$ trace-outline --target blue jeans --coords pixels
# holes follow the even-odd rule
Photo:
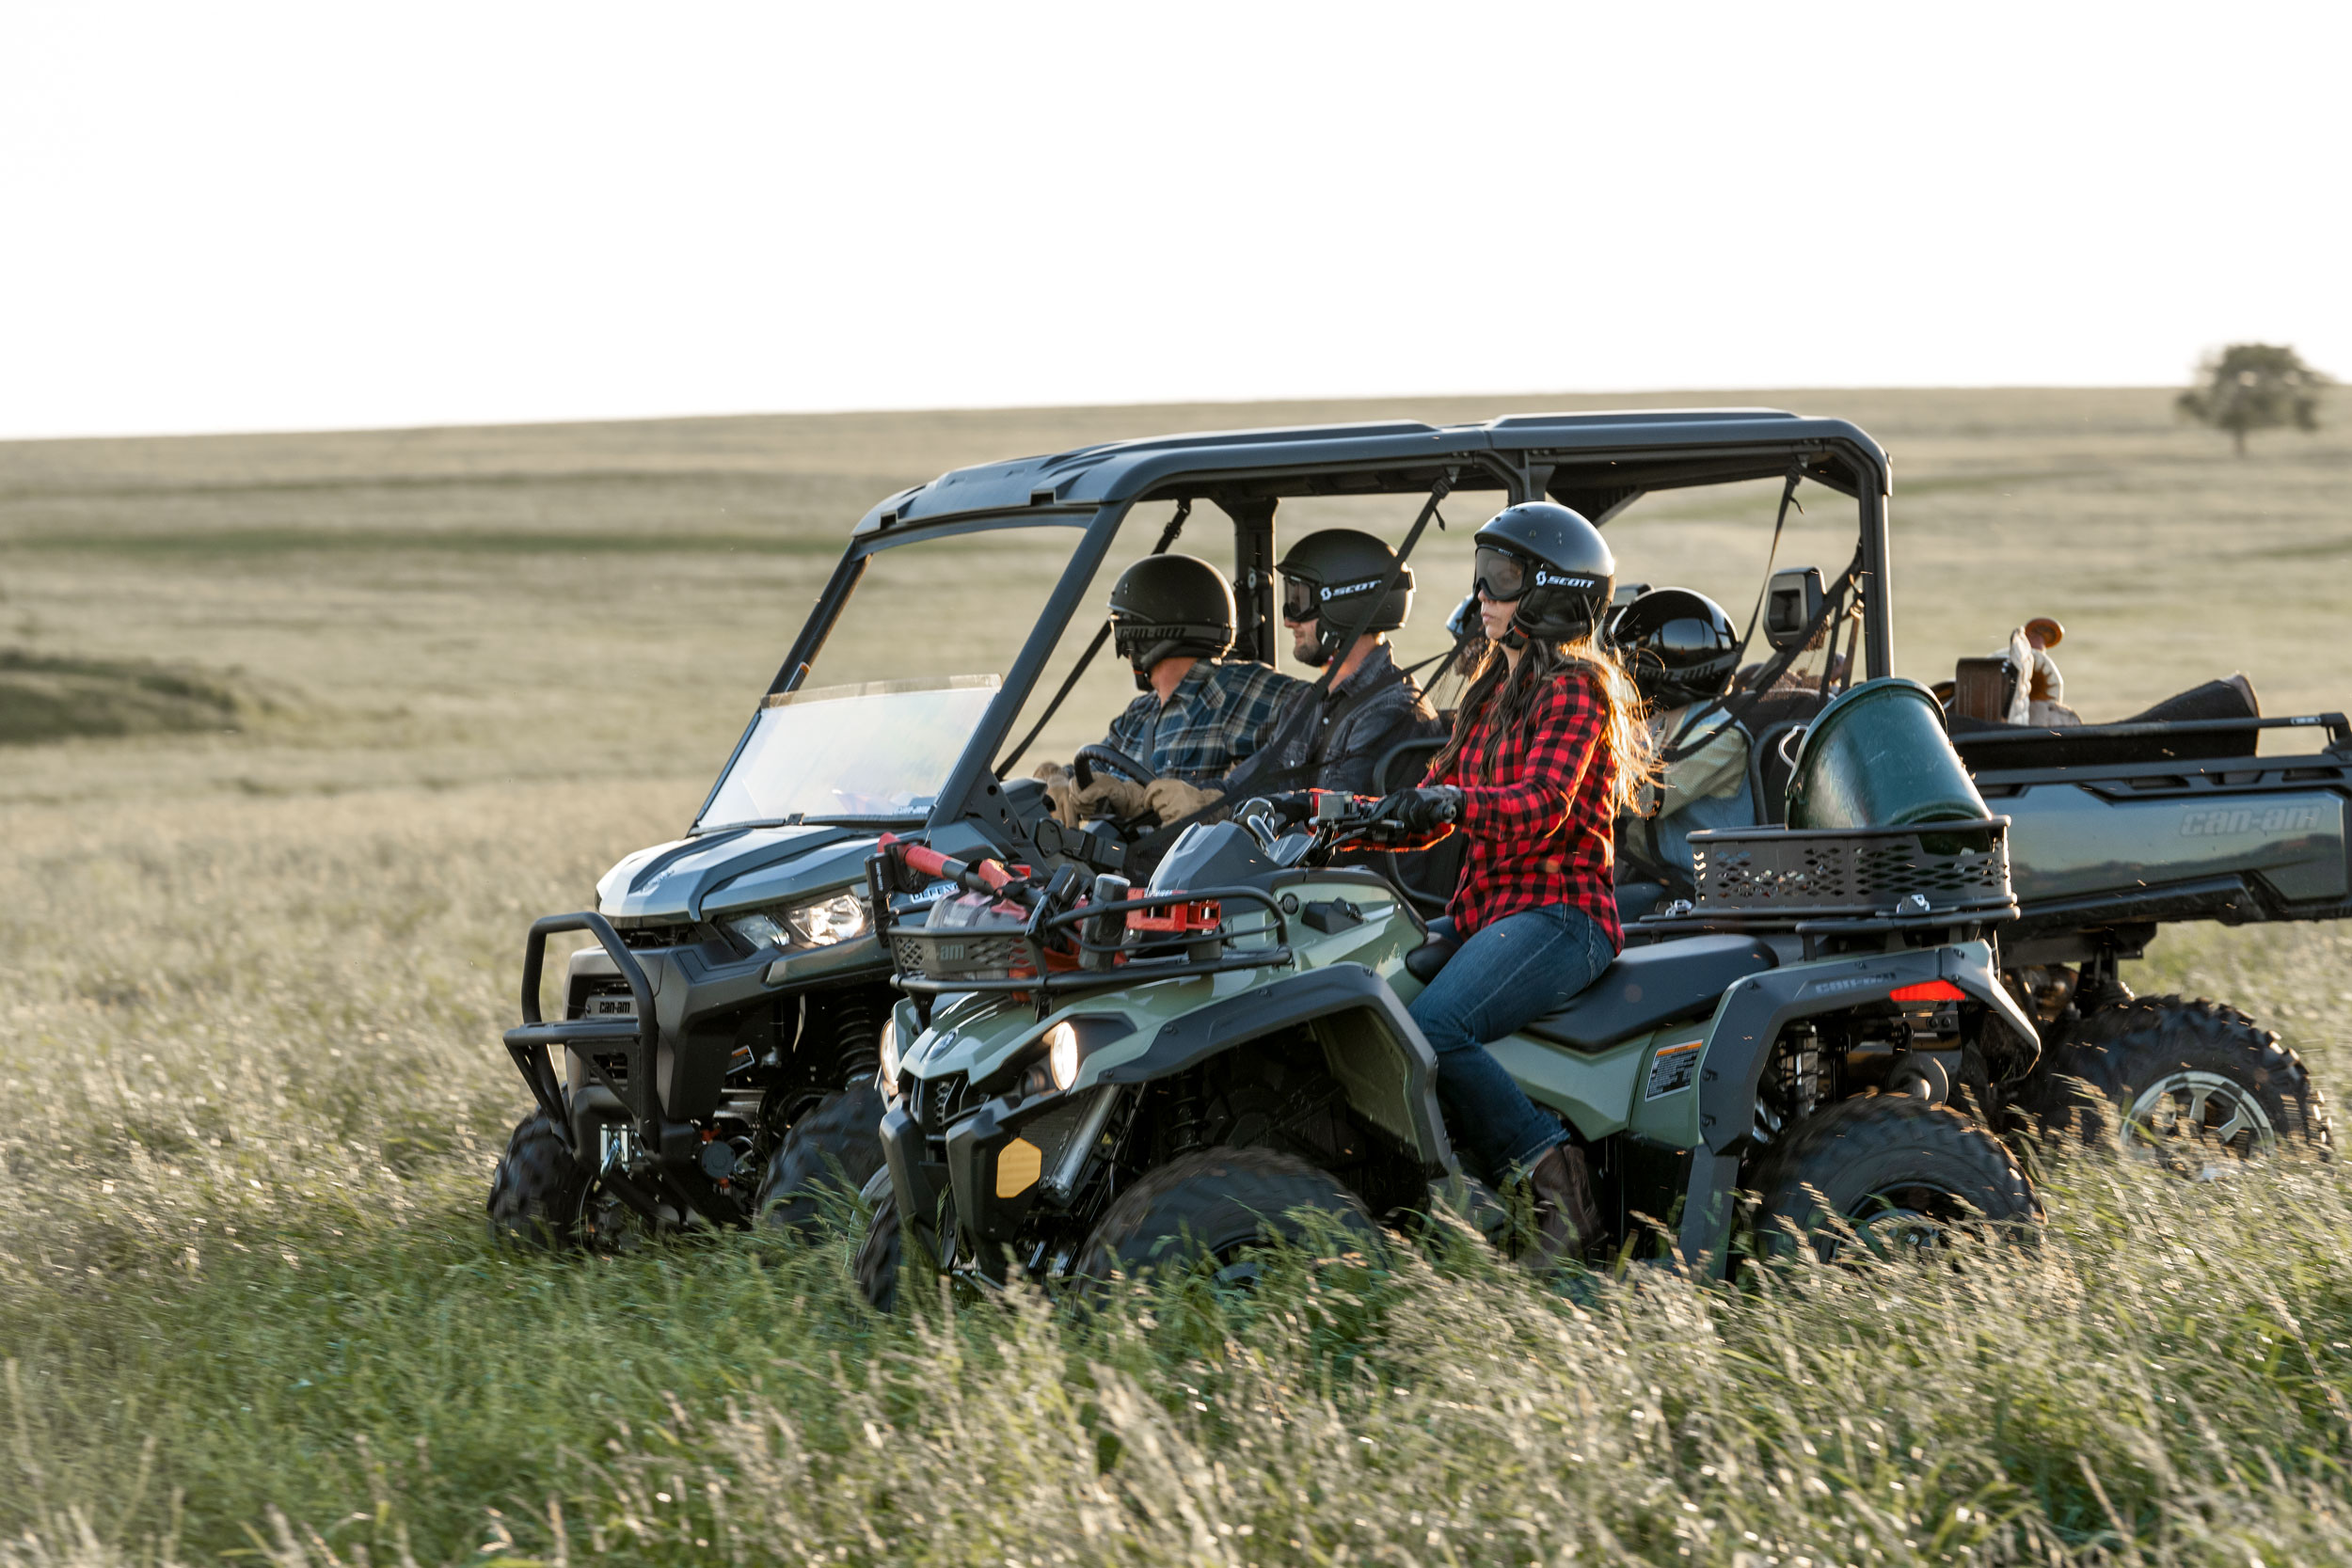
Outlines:
[[[1473,934],[1407,1009],[1438,1055],[1437,1091],[1451,1134],[1495,1180],[1532,1164],[1566,1135],[1558,1118],[1537,1108],[1483,1043],[1502,1037],[1555,1009],[1591,984],[1616,956],[1603,928],[1580,908],[1563,903],[1534,907],[1502,919]]]

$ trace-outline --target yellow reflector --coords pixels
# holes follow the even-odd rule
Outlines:
[[[1036,1183],[1041,1173],[1041,1149],[1025,1139],[1016,1137],[1002,1149],[997,1158],[994,1189],[997,1198],[1015,1197]]]

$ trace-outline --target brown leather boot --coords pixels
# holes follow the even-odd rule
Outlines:
[[[1602,1241],[1602,1216],[1592,1190],[1588,1166],[1582,1150],[1572,1143],[1561,1143],[1549,1149],[1528,1172],[1534,1201],[1536,1239],[1525,1261],[1541,1270],[1580,1259]]]

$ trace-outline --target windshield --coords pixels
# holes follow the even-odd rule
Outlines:
[[[918,819],[924,816],[1000,684],[998,675],[986,674],[857,684],[769,696],[697,826],[697,832],[793,820]]]

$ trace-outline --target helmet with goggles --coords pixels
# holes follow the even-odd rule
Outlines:
[[[1414,583],[1409,568],[1397,569],[1395,582],[1375,606],[1369,603],[1398,563],[1388,545],[1373,535],[1357,530],[1332,529],[1306,535],[1291,547],[1275,568],[1283,580],[1283,620],[1294,625],[1310,620],[1317,621],[1317,645],[1308,663],[1321,666],[1341,654],[1343,641],[1365,632],[1393,630],[1403,626],[1409,613]]]
[[[1232,588],[1214,564],[1193,556],[1163,553],[1138,561],[1121,575],[1111,593],[1109,607],[1118,652],[1129,660],[1141,689],[1151,669],[1165,658],[1185,656],[1215,658],[1232,645],[1236,614]]]
[[[1596,527],[1572,509],[1548,501],[1517,504],[1498,513],[1476,532],[1475,586],[1491,602],[1516,604],[1511,626],[1515,635],[1549,641],[1570,641],[1591,635],[1598,626],[1613,592],[1614,556]]]

